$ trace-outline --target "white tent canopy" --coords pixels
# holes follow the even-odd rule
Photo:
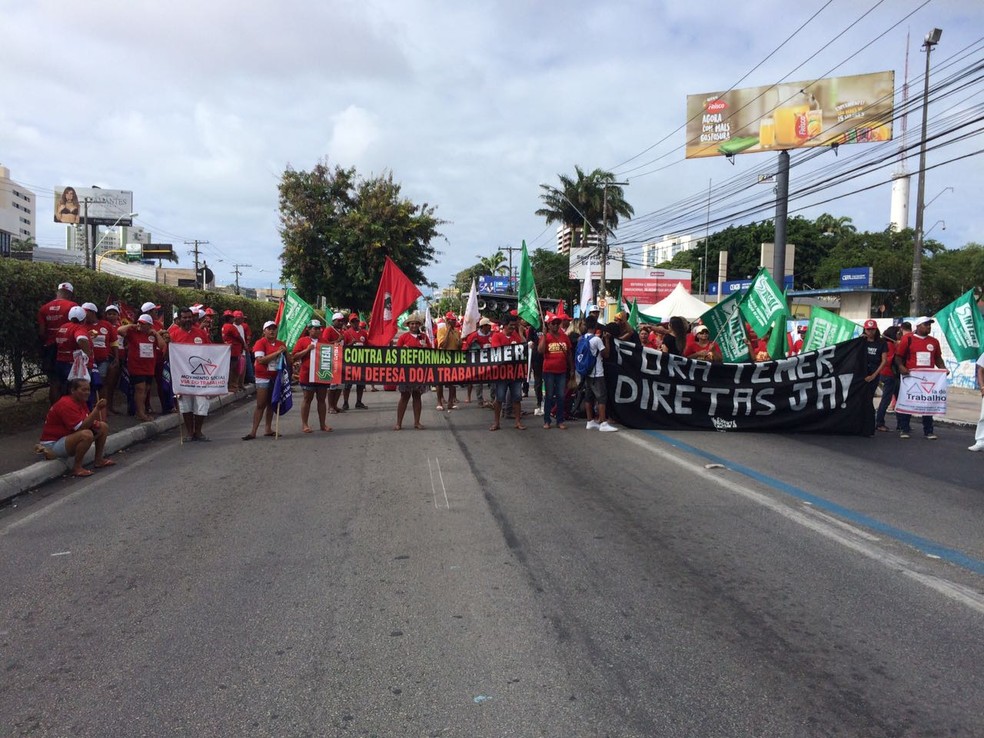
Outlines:
[[[694,320],[711,308],[708,305],[692,296],[681,284],[677,283],[671,294],[662,300],[652,305],[640,309],[640,313],[644,314],[650,317],[656,317],[666,320],[673,316],[680,316],[689,320]]]

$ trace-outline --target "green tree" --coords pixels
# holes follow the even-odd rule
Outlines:
[[[490,256],[481,258],[479,264],[482,270],[481,274],[491,276],[500,275],[507,275],[509,271],[509,267],[505,256],[500,249]]]
[[[616,180],[614,174],[597,168],[588,174],[575,164],[575,177],[559,174],[560,188],[542,184],[540,198],[544,206],[535,211],[536,215],[544,217],[548,225],[557,223],[568,226],[575,232],[580,228],[582,243],[590,231],[601,233],[604,227],[610,233],[617,227],[620,218],[630,219],[634,214],[634,209],[625,200],[623,187],[613,184]],[[605,182],[609,183],[607,190],[607,213],[604,206]]]
[[[545,249],[539,248],[530,253],[530,260],[539,297],[564,300],[569,314],[577,297],[579,286],[578,281],[569,279],[569,256]]]
[[[437,252],[431,244],[440,235],[437,229],[444,222],[434,216],[435,208],[425,203],[418,205],[403,196],[391,173],[368,179],[360,178],[354,168],[330,167],[325,159],[308,172],[286,167],[279,184],[281,235],[284,246],[281,256],[283,279],[293,282],[298,293],[310,302],[323,295],[329,304],[366,310],[372,305],[386,256],[390,257],[415,285],[425,285],[424,269],[434,261]]]
[[[33,238],[29,237],[25,239],[12,238],[10,244],[10,248],[12,252],[32,252],[37,245]]]

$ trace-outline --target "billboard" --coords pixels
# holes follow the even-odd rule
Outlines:
[[[130,218],[126,217],[133,212],[133,192],[106,189],[65,186],[54,190],[54,223],[79,224],[84,223],[86,214],[90,225],[132,225]]]
[[[578,247],[570,249],[569,279],[583,281],[590,267],[590,278],[596,280],[601,278],[601,261],[597,247]],[[613,280],[617,281],[622,279],[622,268],[624,253],[623,248],[610,248],[606,265],[606,280]]]
[[[505,276],[493,276],[483,275],[478,277],[478,292],[485,294],[511,294],[515,292],[515,287],[518,280]]]
[[[642,269],[634,268],[622,270],[622,295],[624,300],[628,302],[635,300],[641,305],[651,305],[668,297],[678,283],[682,284],[687,291],[691,293],[692,270],[648,269]]]
[[[745,291],[751,286],[753,279],[742,279],[744,280],[727,281],[723,282],[721,294],[727,296],[739,291]],[[785,275],[783,290],[793,290],[793,275]],[[716,281],[708,284],[707,288],[709,295],[718,295],[718,285]]]
[[[788,83],[687,96],[686,158],[694,158],[841,144],[890,141],[893,135],[894,95],[894,71]]]
[[[852,268],[845,268],[840,270],[840,287],[845,288],[868,288],[873,286],[873,271],[872,267],[854,267]]]

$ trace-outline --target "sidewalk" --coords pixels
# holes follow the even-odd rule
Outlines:
[[[65,475],[70,467],[67,460],[39,460],[33,449],[37,442],[41,425],[40,421],[36,429],[0,436],[0,503],[19,494]],[[150,422],[141,423],[134,417],[123,415],[111,416],[108,421],[112,430],[104,452],[109,455],[140,441],[146,440],[178,426],[179,418],[177,414],[161,416]],[[975,426],[980,415],[981,397],[979,391],[950,387],[946,415],[937,417],[938,422],[960,426]],[[250,384],[245,391],[216,398],[211,401],[210,413],[248,397],[254,390]],[[90,450],[86,462],[91,461],[94,451]],[[889,427],[895,427],[890,415],[888,421]]]

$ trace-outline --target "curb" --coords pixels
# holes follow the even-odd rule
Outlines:
[[[23,469],[0,476],[0,504],[27,491],[64,476],[71,468],[69,460],[56,459],[39,461]],[[150,439],[179,425],[181,415],[174,413],[110,434],[107,440],[104,453],[108,456],[136,443]],[[209,414],[249,396],[254,390],[254,385],[247,385],[242,393],[232,393],[211,399],[209,406]],[[85,463],[90,463],[94,457],[94,449],[90,448],[85,457]]]

